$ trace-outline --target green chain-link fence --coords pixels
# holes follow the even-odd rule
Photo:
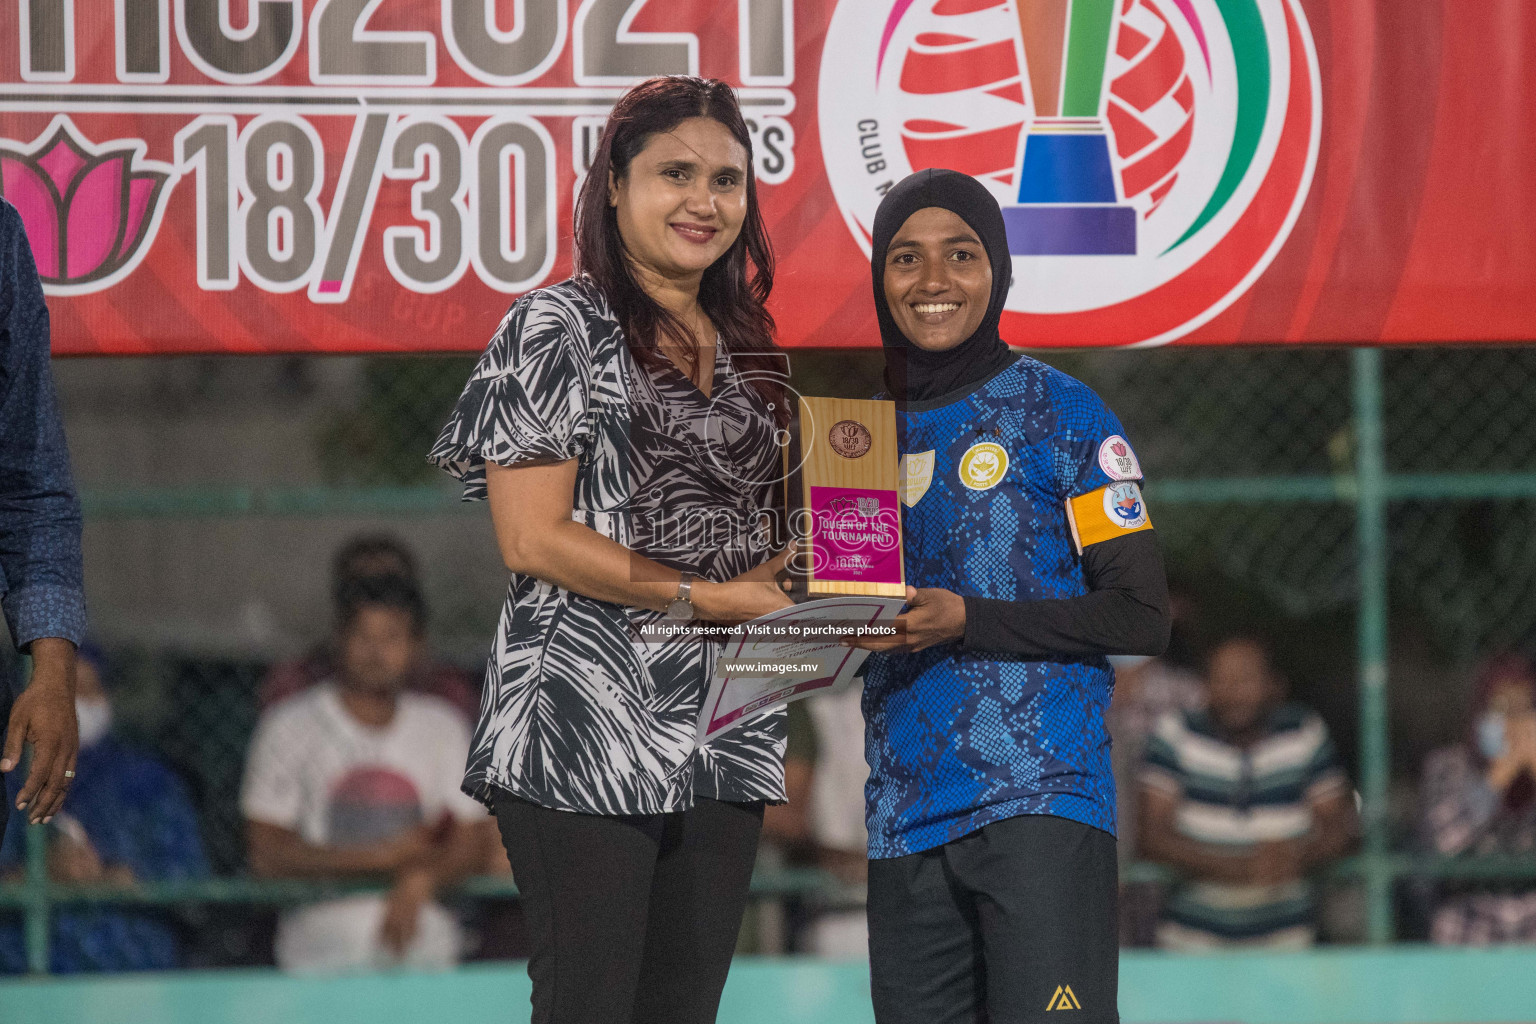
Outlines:
[[[1536,350],[1514,348],[1308,349],[1053,352],[1043,357],[1095,387],[1126,424],[1147,472],[1147,494],[1174,582],[1207,639],[1238,628],[1268,633],[1296,697],[1318,708],[1333,730],[1363,798],[1364,850],[1333,873],[1365,894],[1360,936],[1376,942],[1419,934],[1406,882],[1423,877],[1536,877],[1530,864],[1425,859],[1409,842],[1417,771],[1430,749],[1463,738],[1472,673],[1491,654],[1529,649],[1536,638],[1536,418]],[[308,884],[256,882],[247,877],[237,791],[267,665],[321,639],[327,628],[327,557],[352,532],[392,530],[421,556],[437,645],[446,657],[478,672],[504,587],[482,505],[467,507],[422,459],[473,362],[470,358],[84,360],[56,365],[86,511],[92,624],[108,658],[121,731],[171,764],[190,784],[213,879],[111,890],[48,883],[43,830],[31,829],[27,871],[0,884],[0,913],[25,918],[31,968],[46,968],[46,921],[66,902],[140,902],[166,909],[196,941],[194,963],[248,963],[266,955],[249,922],[271,907],[322,891]],[[802,393],[864,396],[879,389],[879,353],[821,351],[794,355],[795,383]],[[815,873],[760,878],[761,894],[818,892],[828,883]],[[469,896],[508,896],[511,883],[493,878],[467,886]]]

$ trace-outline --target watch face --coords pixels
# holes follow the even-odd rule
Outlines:
[[[667,612],[668,618],[679,620],[689,620],[693,618],[694,610],[691,601],[680,599],[675,599],[668,605]]]

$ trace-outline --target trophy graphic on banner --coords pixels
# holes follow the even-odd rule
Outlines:
[[[809,595],[854,595],[902,597],[905,593],[898,497],[899,476],[894,403],[887,401],[800,397],[797,428],[799,452],[790,457],[798,468],[787,481],[792,507],[799,507],[800,532],[809,543],[803,582]]]
[[[1106,100],[1108,63],[1119,17],[1120,0],[1015,0],[1032,105],[1032,118],[1022,138],[1018,177],[1017,205],[1002,206],[1012,255],[1135,255],[1137,211],[1121,199],[1104,109]]]

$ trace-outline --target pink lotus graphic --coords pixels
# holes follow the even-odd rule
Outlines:
[[[96,146],[85,140],[66,116],[60,115],[26,151],[9,140],[0,139],[0,192],[20,212],[45,290],[51,294],[71,294],[104,289],[128,274],[144,255],[158,226],[173,169],[167,165],[142,159],[146,144],[139,139],[122,139]]]

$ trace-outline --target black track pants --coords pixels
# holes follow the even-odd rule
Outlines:
[[[870,862],[868,902],[872,983],[876,1024],[1051,1024],[1059,1019],[1074,1024],[1117,1024],[1118,933],[1116,841],[1112,835],[1080,823],[1052,816],[1023,815],[993,823],[933,850]]]
[[[551,810],[504,794],[497,801],[496,816],[523,903],[531,947],[532,1024],[713,1024],[739,932],[762,822],[763,804],[736,804],[700,799],[690,811],[662,815],[602,816]]]

